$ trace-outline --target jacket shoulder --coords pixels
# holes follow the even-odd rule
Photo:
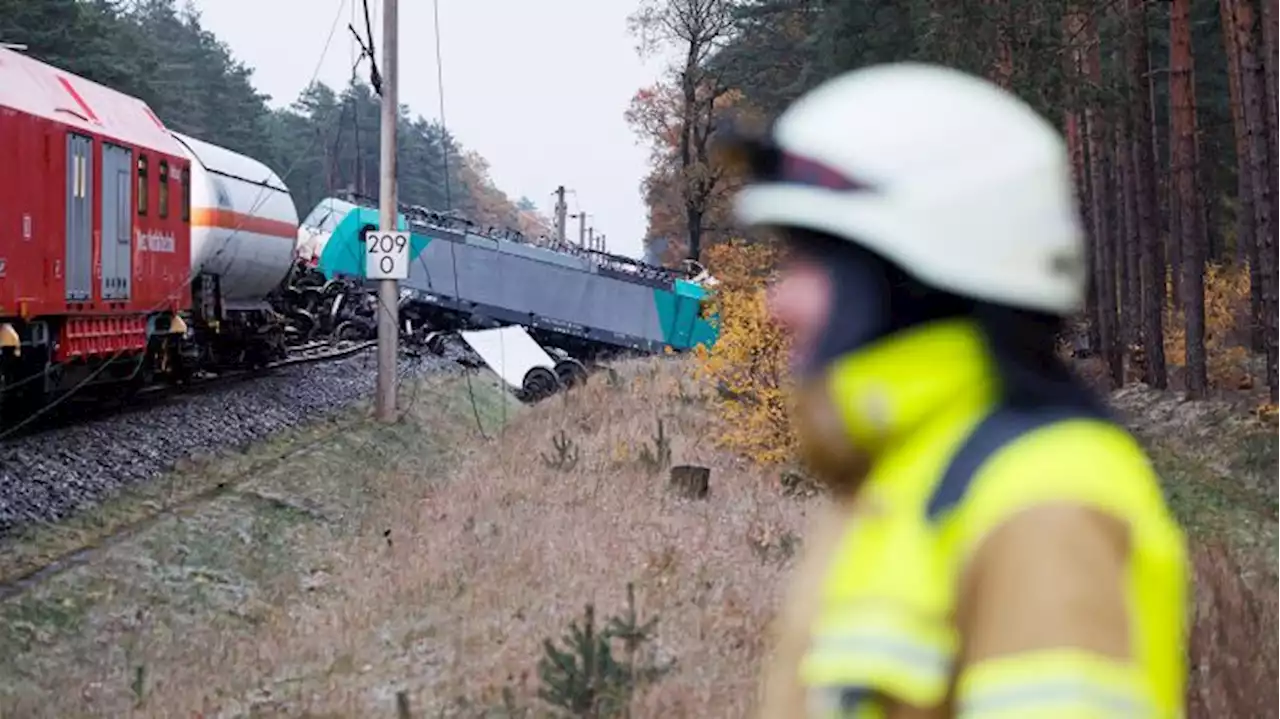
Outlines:
[[[941,519],[943,535],[962,555],[967,554],[990,532],[1021,513],[1041,506],[1071,506],[1090,509],[1088,516],[1107,516],[1127,526],[1168,522],[1168,513],[1158,477],[1139,441],[1119,423],[1101,417],[1071,416],[1018,429],[1017,418],[1005,419],[1005,441],[975,461],[958,480],[954,460],[935,494],[951,491],[954,509]],[[963,486],[947,489],[947,482]]]

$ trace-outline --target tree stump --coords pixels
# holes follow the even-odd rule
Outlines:
[[[709,493],[709,480],[711,472],[710,468],[706,467],[687,465],[677,465],[670,469],[669,489],[678,495],[690,499],[705,499]]]

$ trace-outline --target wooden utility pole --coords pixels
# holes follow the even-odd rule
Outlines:
[[[397,231],[396,161],[398,107],[398,27],[397,0],[384,0],[381,117],[380,178],[380,228],[384,233]],[[396,381],[398,338],[398,279],[380,279],[378,288],[377,359],[376,413],[380,421],[391,422],[396,420]]]

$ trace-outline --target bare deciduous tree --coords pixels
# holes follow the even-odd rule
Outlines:
[[[687,223],[689,257],[696,259],[700,256],[709,202],[723,178],[720,170],[709,159],[709,146],[714,128],[716,103],[729,89],[709,61],[731,38],[735,27],[732,0],[644,0],[628,21],[630,31],[640,39],[639,51],[644,56],[665,49],[678,51],[682,58],[673,69],[680,92],[678,157],[681,174],[681,192]]]

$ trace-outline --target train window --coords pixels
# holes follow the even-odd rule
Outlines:
[[[190,218],[190,191],[191,187],[190,182],[190,169],[185,167],[180,170],[181,198],[181,213],[183,222],[189,222]]]
[[[148,207],[148,156],[144,154],[140,154],[138,160],[137,199],[137,212],[139,216],[146,216]]]
[[[158,164],[158,196],[157,200],[158,208],[158,216],[163,219],[168,217],[169,183],[169,168],[167,160],[160,160]]]

